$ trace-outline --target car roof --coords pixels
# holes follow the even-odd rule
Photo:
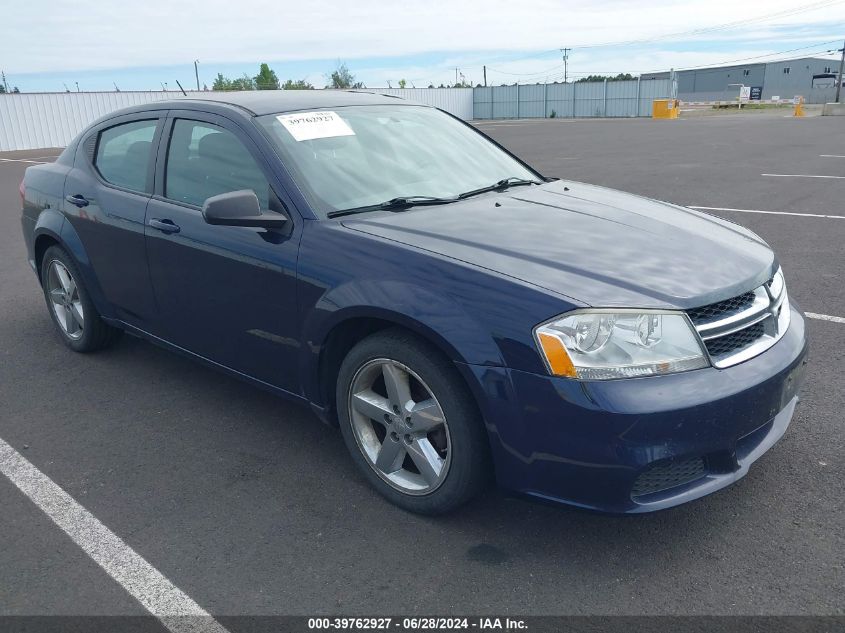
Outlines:
[[[349,91],[321,89],[311,90],[268,90],[229,92],[212,92],[203,93],[199,96],[191,96],[145,105],[166,108],[186,108],[190,105],[215,103],[230,105],[247,111],[253,115],[262,115],[311,109],[322,109],[347,106],[391,104],[396,105],[422,105],[412,101],[407,101],[398,97],[371,92],[353,90]]]

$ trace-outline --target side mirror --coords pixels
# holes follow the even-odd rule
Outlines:
[[[251,190],[239,190],[218,195],[208,198],[203,205],[202,212],[205,222],[211,225],[234,226],[268,228],[281,228],[288,222],[288,218],[281,214],[274,213],[268,214],[262,214],[256,194]]]

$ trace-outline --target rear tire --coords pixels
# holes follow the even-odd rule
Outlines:
[[[64,343],[74,351],[84,353],[96,351],[112,344],[118,339],[123,331],[104,323],[91,300],[75,262],[64,249],[58,246],[51,246],[45,253],[42,260],[41,271],[42,286],[49,313]]]
[[[371,335],[356,345],[342,362],[337,383],[336,402],[341,431],[350,454],[364,476],[378,492],[396,505],[416,513],[434,515],[451,511],[478,494],[489,480],[490,467],[488,439],[481,417],[468,389],[453,364],[434,347],[403,330],[388,330]]]

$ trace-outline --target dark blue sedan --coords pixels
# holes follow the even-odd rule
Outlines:
[[[737,480],[786,430],[797,402],[807,348],[803,316],[790,301],[777,257],[759,237],[738,225],[695,211],[587,184],[545,177],[470,126],[437,109],[380,95],[330,91],[264,92],[147,104],[114,113],[85,129],[52,164],[30,167],[21,186],[22,223],[30,260],[61,338],[73,351],[91,352],[110,344],[125,330],[310,406],[323,421],[338,426],[361,473],[384,496],[405,509],[431,514],[449,511],[478,493],[492,478],[511,491],[604,511],[632,513],[662,509],[708,494]]]

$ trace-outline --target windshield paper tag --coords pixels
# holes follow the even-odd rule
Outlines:
[[[287,129],[297,142],[315,139],[345,136],[355,136],[354,130],[333,111],[317,111],[280,115],[275,118]]]

